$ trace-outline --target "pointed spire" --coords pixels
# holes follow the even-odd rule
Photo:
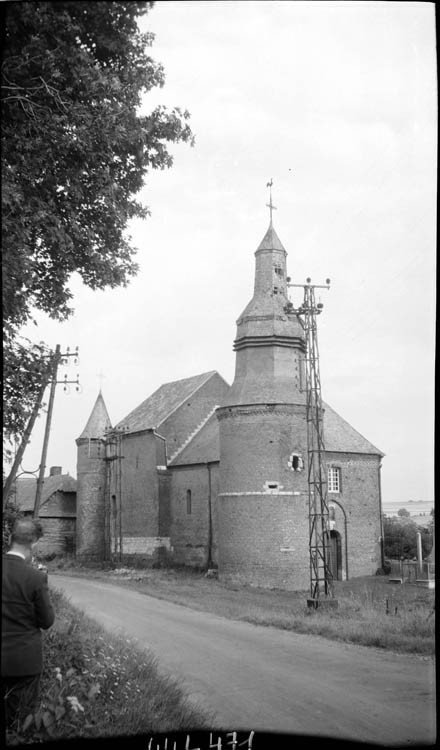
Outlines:
[[[267,231],[257,250],[257,252],[260,250],[277,250],[281,251],[286,252],[284,247],[281,242],[271,222]]]
[[[98,439],[104,437],[105,431],[111,428],[111,423],[103,397],[100,389],[97,399],[84,429],[79,438]]]

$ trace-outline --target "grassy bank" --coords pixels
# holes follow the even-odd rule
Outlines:
[[[187,701],[178,683],[159,674],[154,658],[125,638],[111,635],[80,611],[74,608],[57,588],[54,576],[51,587],[51,596],[56,612],[56,619],[53,627],[44,634],[44,670],[41,682],[41,704],[37,713],[29,717],[7,737],[7,745],[30,743],[59,739],[85,737],[92,738],[118,735],[155,734],[166,732],[208,728],[210,717],[205,717]]]
[[[111,570],[63,565],[57,568],[55,562],[51,571],[89,577],[97,577],[112,583],[129,587],[146,594],[178,603],[193,609],[210,612],[234,619],[305,633],[320,635],[327,638],[406,653],[433,655],[435,646],[434,591],[420,588],[412,584],[393,585],[384,577],[365,577],[335,584],[335,594],[338,601],[338,609],[326,611],[311,611],[306,607],[307,592],[291,592],[225,585],[219,581],[187,569],[130,570],[126,568]],[[52,580],[56,584],[56,574]]]

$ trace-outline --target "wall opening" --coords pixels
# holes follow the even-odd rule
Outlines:
[[[289,459],[288,464],[289,468],[293,471],[298,472],[302,471],[304,467],[304,463],[303,459],[301,455],[297,453],[292,453]]]
[[[188,489],[186,493],[186,511],[189,516],[192,512],[192,494],[190,489]]]
[[[326,534],[328,544],[329,566],[334,580],[342,580],[342,549],[341,536],[339,532],[333,530]]]

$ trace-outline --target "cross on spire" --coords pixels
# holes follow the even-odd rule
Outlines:
[[[273,210],[277,210],[276,209],[272,202],[272,192],[273,178],[271,178],[270,182],[267,183],[266,187],[269,187],[270,195],[269,203],[265,205],[270,208],[270,225],[272,225],[272,214]]]

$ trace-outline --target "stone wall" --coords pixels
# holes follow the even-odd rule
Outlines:
[[[75,518],[58,518],[54,517],[48,518],[42,515],[40,518],[43,529],[43,536],[39,541],[35,553],[37,557],[44,557],[50,555],[63,555],[67,553],[73,554],[75,547],[75,527],[76,525]]]

